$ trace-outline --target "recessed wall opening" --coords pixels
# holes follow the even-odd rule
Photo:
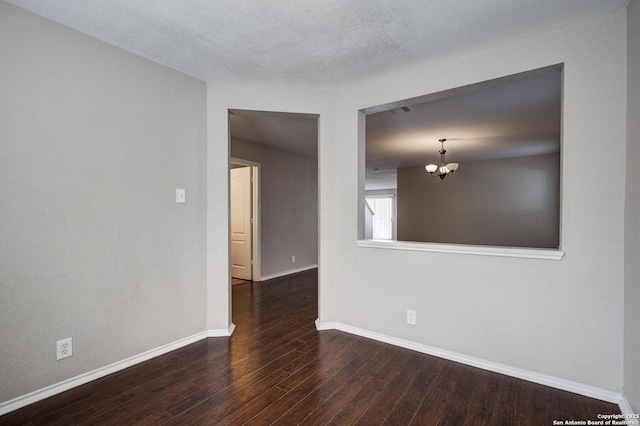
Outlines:
[[[529,248],[560,249],[562,81],[563,65],[559,64],[518,74],[361,110],[366,124],[360,128],[364,136],[364,199],[386,192],[395,194],[395,241]],[[364,217],[359,222],[361,239],[375,240],[372,227],[376,219]],[[364,208],[365,215],[372,214],[371,209]]]
[[[314,114],[244,110],[234,109],[228,111],[229,126],[230,202],[229,256],[230,260],[230,282],[237,280],[264,282],[287,275],[317,268],[319,247],[318,137],[318,125],[319,115]]]

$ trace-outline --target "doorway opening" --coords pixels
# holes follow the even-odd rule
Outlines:
[[[229,129],[229,199],[230,227],[229,231],[230,285],[237,279],[247,279],[250,269],[252,283],[263,282],[304,271],[318,268],[319,238],[319,203],[318,152],[319,114],[313,114],[255,111],[233,109],[228,111]],[[247,221],[246,216],[235,213],[243,210],[253,212],[253,223]],[[254,179],[253,184],[246,186],[252,175]],[[253,189],[253,196],[248,196],[249,186]],[[253,253],[252,265],[248,253]],[[246,247],[251,240],[252,248]],[[259,173],[259,183],[255,178]]]

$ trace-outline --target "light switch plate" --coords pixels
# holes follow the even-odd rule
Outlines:
[[[177,188],[176,191],[176,203],[186,203],[186,192],[184,188]]]

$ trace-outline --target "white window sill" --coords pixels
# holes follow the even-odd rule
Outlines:
[[[539,259],[554,260],[561,260],[565,252],[558,249],[532,248],[505,247],[497,246],[486,246],[454,244],[414,242],[396,241],[368,240],[357,240],[356,245],[361,247],[402,250],[465,254],[508,257]]]

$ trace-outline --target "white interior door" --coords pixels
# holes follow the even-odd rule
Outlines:
[[[232,277],[248,280],[252,280],[252,267],[251,262],[252,244],[252,230],[251,217],[252,207],[251,202],[252,198],[251,189],[251,167],[239,167],[230,170],[230,188],[231,258],[231,273]]]

